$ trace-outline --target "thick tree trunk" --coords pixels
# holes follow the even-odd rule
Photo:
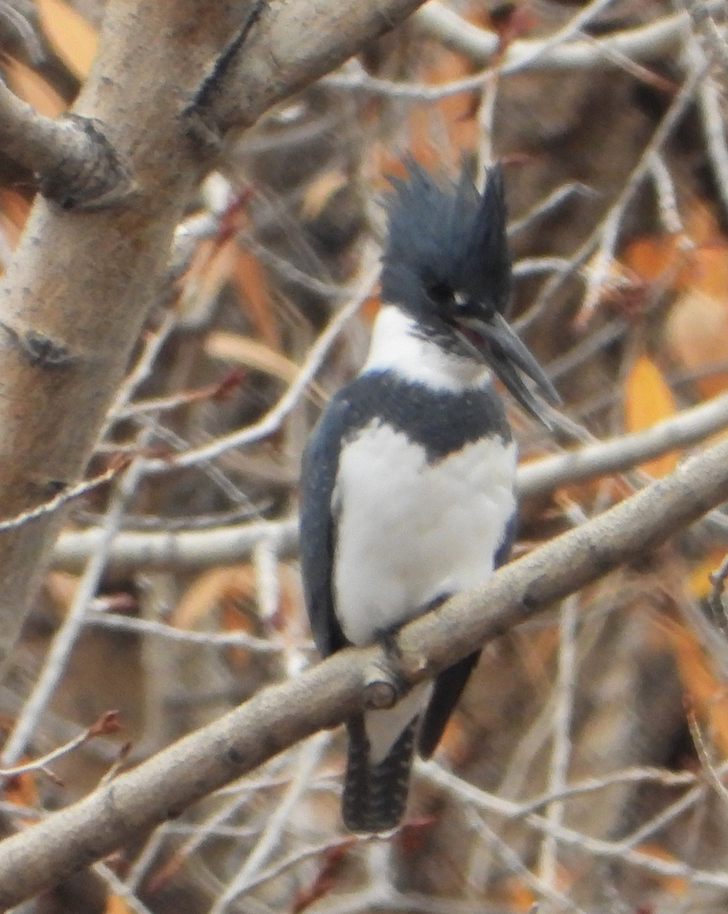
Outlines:
[[[196,183],[215,152],[215,142],[229,129],[253,124],[268,107],[345,60],[363,43],[394,26],[419,5],[420,0],[376,0],[348,5],[332,0],[311,5],[298,2],[245,3],[238,0],[221,0],[205,11],[196,0],[110,0],[97,59],[73,113],[95,120],[131,178],[132,189],[111,205],[68,211],[39,198],[11,267],[3,279],[0,315],[0,517],[8,520],[36,507],[77,481],[88,460],[109,405],[128,364],[130,353],[165,272],[174,229]],[[62,517],[58,510],[0,533],[0,674],[18,634],[25,609],[34,592]]]

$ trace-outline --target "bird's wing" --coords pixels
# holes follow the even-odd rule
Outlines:
[[[348,644],[336,619],[333,599],[332,580],[336,530],[335,508],[332,504],[342,441],[347,429],[348,401],[338,394],[330,402],[310,438],[303,455],[300,485],[300,559],[305,600],[314,641],[321,655],[326,656]]]

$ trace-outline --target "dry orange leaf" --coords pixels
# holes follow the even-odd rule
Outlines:
[[[200,574],[183,595],[170,620],[173,625],[183,630],[195,630],[203,627],[205,621],[211,612],[218,612],[220,626],[223,631],[242,631],[250,635],[254,635],[254,626],[252,620],[237,610],[233,611],[231,604],[255,599],[256,591],[256,582],[254,569],[248,565],[214,568]],[[230,660],[239,665],[246,662],[250,652],[243,648],[231,648],[227,654]]]
[[[696,597],[700,599],[706,598],[712,589],[710,575],[718,569],[725,556],[725,550],[721,547],[713,546],[696,565],[691,566],[687,580],[690,592]]]
[[[236,245],[234,239],[230,238],[221,243],[216,239],[204,238],[197,246],[191,259],[190,264],[181,282],[181,303],[185,318],[198,320],[198,316],[207,314],[218,296],[221,289],[230,278],[236,253]]]
[[[636,848],[639,852],[656,858],[660,860],[679,864],[680,860],[660,845],[653,843],[644,843],[636,846]],[[687,879],[677,876],[665,876],[660,878],[660,882],[668,893],[675,895],[681,895],[685,893],[688,887]]]
[[[728,360],[728,244],[714,216],[706,206],[696,202],[690,209],[687,220],[688,234],[697,247],[683,257],[685,264],[679,275],[680,294],[671,309],[665,328],[666,339],[673,355],[680,364],[690,371],[710,370],[711,366]],[[728,371],[708,373],[696,380],[695,385],[705,397],[713,396],[728,388]]]
[[[104,914],[132,914],[132,910],[127,904],[125,900],[119,896],[111,893],[107,898]]]
[[[2,69],[6,77],[8,85],[15,94],[35,108],[41,114],[55,118],[67,110],[67,103],[58,92],[37,73],[25,64],[7,55],[3,57]]]
[[[433,103],[410,105],[407,117],[408,143],[407,154],[424,167],[435,172],[439,169],[454,174],[459,168],[463,154],[476,149],[481,137],[477,117],[481,93],[476,90],[449,94]],[[423,55],[424,63],[418,75],[422,82],[432,86],[439,86],[465,78],[473,74],[473,65],[463,54],[436,46],[429,55]],[[393,151],[392,146],[383,143],[373,145],[372,170],[374,185],[379,189],[387,186],[384,175],[404,176],[404,168],[400,151]],[[486,28],[491,26],[481,4],[473,3],[460,12],[466,19]]]
[[[43,31],[59,56],[70,70],[81,80],[86,79],[96,52],[98,40],[96,31],[79,13],[63,0],[36,0]]]
[[[677,268],[676,259],[679,255],[677,238],[673,236],[651,236],[636,239],[626,248],[620,259],[625,267],[645,282],[655,282],[664,279],[670,269]],[[678,272],[675,279],[684,278],[683,273]]]
[[[278,378],[286,384],[292,384],[301,372],[301,367],[284,355],[264,344],[245,336],[224,331],[213,331],[208,334],[204,343],[205,352],[211,357],[240,364],[254,370],[262,372]],[[307,389],[312,401],[322,404],[327,403],[328,395],[317,382],[310,381]]]
[[[281,353],[264,344],[245,336],[224,331],[213,331],[208,334],[204,344],[205,352],[211,357],[234,362],[278,378],[287,383],[293,382],[301,370],[297,364]]]
[[[378,285],[374,291],[363,303],[359,311],[359,315],[370,324],[373,324],[381,306],[381,302],[379,286]]]
[[[674,304],[666,323],[666,338],[674,357],[687,370],[697,372],[728,360],[728,296],[725,291],[719,297],[693,286],[685,291]],[[696,379],[695,384],[704,397],[714,396],[728,388],[728,371],[708,373]]]
[[[675,404],[671,391],[657,365],[646,354],[641,354],[635,361],[626,378],[624,394],[624,403],[625,423],[627,431],[634,432],[645,430],[658,422],[674,415],[676,411]],[[655,477],[666,475],[675,468],[679,455],[675,452],[669,452],[642,464],[641,468]]]
[[[515,875],[508,876],[504,879],[501,887],[501,891],[508,906],[515,912],[529,912],[534,910],[537,905],[537,899],[530,887],[526,885],[522,879]]]
[[[183,595],[171,617],[171,624],[183,630],[195,630],[212,610],[216,609],[221,602],[232,597],[243,600],[254,598],[256,585],[254,570],[249,566],[216,567],[199,575]]]
[[[680,623],[665,621],[664,631],[674,651],[677,662],[680,679],[692,706],[700,718],[708,723],[708,735],[718,748],[723,756],[728,755],[728,696],[724,685],[716,676],[707,662],[703,651],[690,631]]]
[[[689,205],[685,221],[686,229],[685,236],[660,236],[638,238],[628,246],[621,259],[629,271],[646,283],[660,283],[679,292],[665,324],[665,338],[672,355],[680,365],[692,372],[705,374],[694,382],[696,386],[705,397],[713,396],[728,388],[728,371],[711,372],[712,366],[728,361],[728,243],[710,209],[697,199]],[[685,247],[686,236],[694,247]]]
[[[301,208],[301,215],[305,218],[310,220],[316,218],[323,210],[336,193],[348,184],[349,178],[343,171],[332,169],[320,175],[310,183],[306,189]]]
[[[280,332],[274,312],[271,306],[271,300],[268,290],[264,270],[258,258],[250,252],[236,247],[236,256],[232,264],[231,281],[237,291],[242,305],[264,342],[276,350],[281,348]]]
[[[16,191],[6,187],[0,187],[0,231],[5,246],[11,250],[15,248],[20,237],[30,210],[30,202],[21,194]]]
[[[35,808],[39,802],[39,798],[36,783],[36,772],[32,771],[26,771],[8,779],[2,791],[2,796],[5,801],[21,807]],[[28,760],[24,758],[21,762],[21,764]]]

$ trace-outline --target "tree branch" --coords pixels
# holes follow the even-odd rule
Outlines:
[[[70,114],[55,119],[41,114],[16,96],[4,83],[0,82],[0,145],[8,155],[37,174],[41,193],[65,209],[76,207],[106,206],[121,199],[130,189],[129,175],[119,156],[106,138],[101,125],[97,122]]]
[[[345,4],[332,0],[308,5],[292,0],[281,0],[259,11],[259,22],[246,34],[247,39],[240,52],[225,57],[224,66],[206,80],[204,93],[187,113],[196,115],[208,130],[223,135],[231,130],[250,126],[272,105],[340,65],[366,43],[391,30],[422,5],[423,0],[361,0],[357,3]]]
[[[520,497],[526,497],[546,494],[560,486],[582,482],[607,474],[623,472],[667,452],[693,445],[728,426],[728,394],[722,394],[707,402],[685,410],[645,430],[585,445],[579,448],[532,461],[519,466],[517,480]],[[109,551],[109,565],[118,571],[144,569],[192,569],[247,561],[260,541],[271,540],[280,556],[293,555],[297,549],[297,527],[296,518],[285,520],[260,522],[202,530],[160,531],[123,531],[117,535]],[[55,567],[74,572],[80,571],[96,551],[103,536],[101,527],[80,531],[66,531],[60,535],[51,561]],[[236,434],[243,437],[245,430]]]
[[[0,843],[0,909],[6,910],[187,808],[190,804],[244,774],[291,745],[321,729],[335,725],[363,707],[366,673],[374,663],[386,669],[387,658],[379,648],[342,651],[300,676],[264,690],[242,706],[212,724],[184,738],[67,809]],[[397,669],[411,685],[442,670],[473,650],[473,646],[494,638],[618,566],[653,549],[728,497],[728,443],[724,442],[691,459],[670,474],[596,518],[501,569],[482,587],[454,598],[402,629],[397,639],[401,654]]]
[[[642,26],[617,31],[600,37],[598,46],[589,41],[576,39],[552,47],[552,39],[519,39],[509,43],[501,65],[506,72],[524,69],[588,69],[613,65],[613,60],[599,51],[599,45],[608,53],[617,53],[638,61],[650,61],[662,54],[677,50],[685,36],[690,20],[688,12],[679,12]],[[417,27],[453,51],[464,54],[476,64],[485,65],[491,63],[500,49],[498,36],[473,24],[436,0],[431,1],[418,12],[414,20]],[[701,5],[709,12],[718,12],[722,6],[716,0]]]
[[[197,0],[151,0],[141,6],[132,0],[109,0],[96,61],[73,112],[86,123],[105,125],[104,136],[133,180],[134,191],[113,208],[70,214],[41,199],[36,202],[12,263],[2,279],[0,325],[0,427],[4,428],[0,456],[0,502],[4,519],[34,509],[75,484],[86,466],[149,307],[161,290],[175,229],[197,181],[212,161],[212,152],[191,141],[189,119],[182,116],[185,101],[193,97],[241,24],[241,0],[219,0],[213,16],[200,16]],[[402,21],[422,0],[371,0],[345,7],[337,0],[319,0],[314,4],[281,0],[269,4],[243,44],[245,51],[236,57],[234,91],[224,81],[215,95],[214,123],[221,133],[233,124],[252,124],[267,108],[343,61],[366,40]],[[0,532],[0,677],[22,625],[23,611],[36,591],[62,517],[61,511],[37,517],[20,528]],[[244,96],[244,111],[231,101]]]

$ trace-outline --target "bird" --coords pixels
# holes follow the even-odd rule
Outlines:
[[[530,378],[542,399],[558,404],[560,396],[529,349],[522,343],[505,317],[511,296],[512,269],[507,240],[504,184],[501,164],[489,166],[481,193],[464,164],[459,179],[442,179],[409,160],[405,177],[390,177],[393,190],[386,195],[387,234],[381,258],[381,303],[373,326],[369,353],[359,374],[333,394],[303,450],[300,483],[300,558],[304,598],[315,644],[324,658],[346,647],[381,643],[387,650],[401,625],[484,581],[509,556],[517,511],[515,484],[517,448],[493,377],[497,377],[527,412],[548,425],[542,403],[521,375]],[[345,827],[355,833],[381,833],[397,827],[405,815],[414,751],[427,758],[433,753],[481,651],[475,651],[428,682],[417,685],[390,708],[366,710],[347,719],[348,751],[342,799],[342,816]]]

